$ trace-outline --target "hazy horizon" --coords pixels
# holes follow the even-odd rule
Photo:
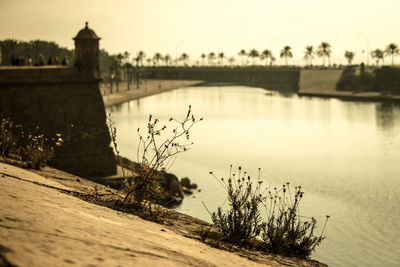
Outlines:
[[[356,55],[353,62],[358,63],[365,61],[368,38],[370,51],[377,48],[384,49],[390,42],[400,44],[400,37],[397,32],[400,22],[396,17],[396,12],[400,7],[400,1],[393,0],[371,1],[367,2],[359,0],[347,1],[343,0],[329,1],[306,0],[281,2],[260,0],[238,1],[221,0],[217,2],[209,0],[198,1],[190,0],[155,0],[141,1],[137,0],[105,1],[81,1],[73,0],[63,3],[47,0],[30,1],[18,0],[10,1],[0,0],[0,40],[10,38],[26,41],[40,39],[57,42],[61,46],[73,48],[73,38],[84,25],[85,21],[89,21],[89,25],[101,38],[100,47],[113,54],[126,51],[135,56],[139,50],[144,50],[149,57],[158,52],[174,57],[186,52],[192,61],[199,60],[201,54],[224,52],[226,57],[234,56],[239,63],[238,51],[242,49],[249,50],[254,48],[260,51],[270,48],[277,60],[275,64],[284,64],[284,59],[279,58],[279,51],[286,45],[292,46],[294,58],[289,60],[289,64],[305,64],[303,59],[305,46],[312,45],[316,48],[323,40],[329,42],[332,47],[331,63],[345,63],[344,50],[354,51]],[[322,59],[314,58],[313,64],[321,64]],[[395,63],[400,64],[400,58],[396,58]],[[389,64],[390,59],[384,61]]]

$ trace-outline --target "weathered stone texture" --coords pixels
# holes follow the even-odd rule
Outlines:
[[[98,88],[99,80],[95,75],[82,74],[74,68],[54,67],[32,67],[14,68],[0,68],[0,113],[23,125],[25,129],[32,129],[38,125],[47,136],[52,137],[57,133],[61,133],[66,142],[56,150],[56,154],[50,165],[77,175],[88,177],[93,177],[114,174],[116,170],[115,160],[110,143],[110,138],[106,123],[106,117],[103,102]]]

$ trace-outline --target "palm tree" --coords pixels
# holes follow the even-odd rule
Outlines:
[[[139,57],[135,57],[134,59],[136,63],[136,67],[140,66],[139,65],[140,59]]]
[[[165,62],[166,66],[168,66],[172,58],[171,57],[169,54],[166,54],[163,59]]]
[[[371,52],[371,57],[375,59],[377,67],[378,65],[379,67],[379,61],[382,60],[383,62],[384,56],[384,52],[380,49],[376,49],[372,51]]]
[[[276,60],[277,59],[273,56],[271,56],[270,61],[270,66],[274,65],[273,64]]]
[[[327,56],[330,59],[331,50],[330,49],[331,45],[327,42],[322,42],[319,46],[317,52],[317,54],[318,56],[323,58],[323,66],[325,66],[325,60]]]
[[[235,58],[234,57],[230,57],[229,56],[228,61],[230,64],[231,65],[233,65],[234,61],[235,63]]]
[[[312,60],[314,57],[315,52],[313,48],[313,46],[306,46],[305,54],[304,55],[304,59],[308,62],[306,63],[310,66],[312,66]]]
[[[124,66],[126,73],[127,90],[129,91],[130,90],[130,86],[132,79],[132,71],[131,71],[133,67],[133,65],[127,61],[126,61],[123,66]]]
[[[205,64],[205,60],[206,56],[203,52],[203,54],[201,54],[202,62],[203,67]]]
[[[353,58],[354,60],[355,53],[351,51],[345,51],[345,54],[344,55],[347,60],[349,65],[351,65]]]
[[[400,51],[397,45],[398,44],[392,43],[390,43],[386,48],[384,52],[386,54],[384,55],[391,56],[392,58],[392,67],[394,64],[394,56],[400,55]]]
[[[41,40],[38,39],[30,41],[30,43],[33,49],[34,59],[34,61],[38,61],[40,48],[40,41]],[[3,54],[6,54],[4,48],[3,49]],[[6,39],[5,41],[7,41]]]
[[[143,67],[143,61],[145,57],[145,53],[143,51],[139,51],[137,55],[137,59],[139,63],[140,61],[140,63]]]
[[[216,57],[214,52],[210,52],[208,56],[209,65],[213,65],[213,63],[215,59],[215,57]]]
[[[117,54],[116,58],[119,66],[121,66],[122,65],[122,61],[124,57],[120,52],[119,54]]]
[[[280,55],[281,59],[283,57],[285,58],[286,66],[288,65],[288,58],[292,58],[293,56],[291,49],[291,47],[290,46],[286,46],[280,51]]]
[[[123,58],[125,62],[129,62],[130,53],[127,51],[125,51],[123,57]]]
[[[253,61],[253,65],[255,65],[255,59],[260,56],[259,52],[255,49],[252,49],[249,53],[249,57],[251,57]]]
[[[224,57],[225,56],[223,52],[221,52],[218,54],[219,62],[218,64],[220,65],[223,65],[223,61]]]
[[[188,62],[189,57],[186,53],[182,53],[179,59],[179,60],[183,62],[184,65],[187,65],[187,60]]]
[[[247,55],[245,50],[243,49],[241,50],[239,50],[241,51],[237,54],[242,57],[242,65],[244,65],[244,57]]]
[[[159,61],[162,60],[162,55],[161,54],[157,52],[154,56],[153,59],[156,63],[156,66],[159,66]]]
[[[265,60],[266,58],[266,64],[268,63],[267,59],[272,57],[272,54],[270,50],[266,49],[261,53],[261,55]]]
[[[130,82],[130,71],[132,66],[129,62],[130,53],[127,51],[125,51],[121,60],[121,63],[124,62],[123,66],[125,67],[125,76],[127,83],[127,90],[129,90]]]

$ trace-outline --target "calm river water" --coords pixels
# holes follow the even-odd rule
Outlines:
[[[117,127],[119,147],[123,155],[135,161],[138,141],[136,130],[139,126],[145,129],[149,112],[162,121],[167,121],[170,117],[182,118],[186,115],[188,104],[192,105],[193,113],[205,119],[196,125],[190,135],[194,143],[190,150],[178,156],[170,171],[181,178],[187,176],[202,190],[185,199],[178,211],[209,221],[210,217],[201,202],[205,202],[209,210],[213,211],[223,203],[226,207],[224,190],[213,177],[208,174],[211,170],[219,177],[228,177],[229,165],[240,166],[256,178],[260,166],[264,185],[280,185],[289,181],[292,185],[301,185],[305,194],[301,209],[302,215],[314,216],[319,222],[318,234],[327,215],[331,216],[326,233],[326,238],[312,257],[332,266],[400,266],[400,105],[388,103],[360,102],[349,102],[335,99],[301,98],[295,95],[285,96],[264,89],[239,86],[221,87],[188,87],[133,101],[109,108]]]

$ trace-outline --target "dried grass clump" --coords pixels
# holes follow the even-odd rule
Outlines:
[[[32,130],[24,130],[21,124],[16,124],[9,118],[4,118],[0,115],[0,157],[4,160],[10,163],[21,163],[26,167],[35,169],[39,169],[45,166],[48,161],[54,156],[54,146],[62,146],[63,140],[58,132],[54,138],[47,138],[41,131],[39,127],[37,127]]]
[[[191,110],[191,105],[183,120],[179,120],[172,118],[169,119],[169,124],[160,124],[159,120],[151,115],[150,113],[145,134],[141,133],[140,128],[136,129],[139,137],[139,145],[137,151],[137,161],[140,165],[139,170],[130,176],[134,179],[130,179],[123,168],[125,190],[124,188],[125,196],[122,202],[127,203],[138,208],[149,208],[152,213],[151,205],[146,203],[155,199],[159,196],[162,191],[159,181],[160,177],[169,169],[174,162],[177,154],[187,151],[194,142],[189,142],[191,129],[195,124],[204,119],[196,119]],[[116,141],[117,135],[115,124],[109,115],[108,120],[108,124],[117,159],[121,159]],[[171,137],[167,133],[168,129],[171,129]],[[119,165],[123,166],[122,160]]]
[[[260,168],[257,181],[255,183],[239,166],[237,175],[232,172],[232,165],[227,181],[223,178],[218,179],[211,171],[210,173],[225,189],[227,193],[227,200],[229,207],[225,213],[220,206],[216,212],[210,213],[213,223],[222,233],[226,237],[228,241],[240,244],[249,244],[252,239],[261,239],[265,249],[276,253],[295,256],[304,258],[308,257],[325,238],[323,235],[329,216],[326,216],[325,224],[320,235],[315,235],[315,231],[317,223],[316,219],[303,216],[300,216],[300,211],[299,206],[304,194],[301,190],[301,186],[296,186],[292,194],[289,182],[279,189],[275,188],[262,188],[262,182],[260,178]],[[261,207],[265,207],[265,214],[260,213]]]

